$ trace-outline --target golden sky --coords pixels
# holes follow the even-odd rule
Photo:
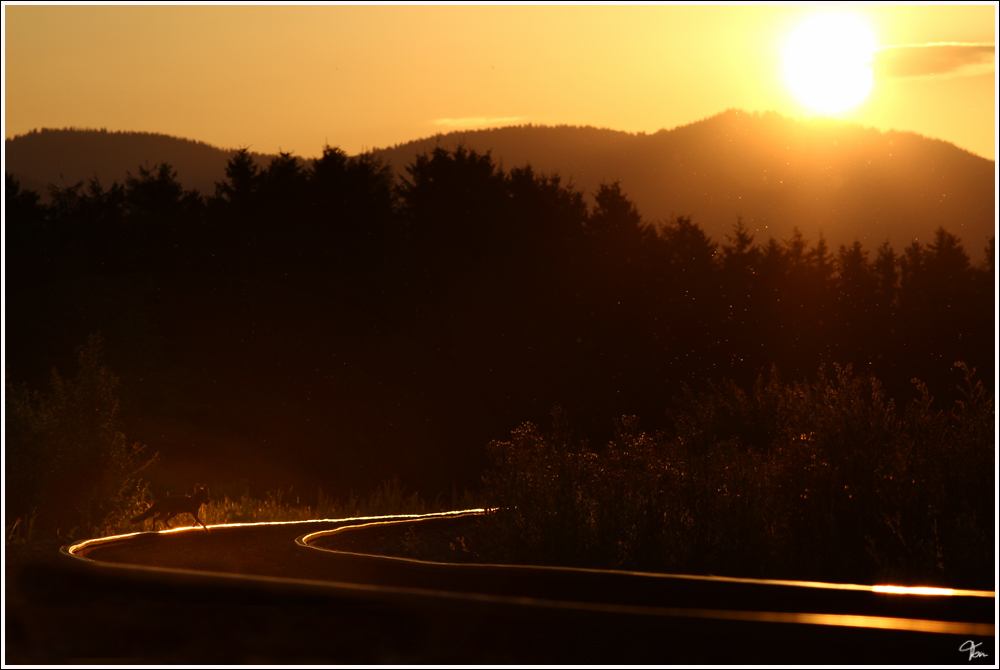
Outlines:
[[[15,6],[4,5],[4,131],[7,138],[38,128],[74,127],[159,132],[230,148],[246,146],[260,152],[290,151],[302,157],[318,156],[326,143],[354,153],[458,129],[527,123],[586,125],[649,133],[690,123],[732,108],[807,117],[819,115],[796,100],[782,74],[783,49],[790,32],[810,15],[829,10],[820,6],[194,6]],[[996,132],[995,5],[971,6],[848,6],[844,11],[860,16],[871,28],[878,48],[875,78],[871,93],[860,105],[834,116],[881,129],[912,131],[949,142],[995,160]]]

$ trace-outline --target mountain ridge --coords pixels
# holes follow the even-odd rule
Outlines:
[[[553,139],[544,137],[540,127],[528,126],[472,131],[456,131],[373,152],[396,165],[405,164],[418,153],[439,146],[450,150],[461,144],[481,152],[488,147],[507,167],[529,163],[540,173],[558,173],[589,195],[604,181],[618,181],[648,222],[669,221],[679,215],[691,216],[716,242],[726,237],[739,217],[762,242],[767,238],[788,239],[796,228],[812,242],[822,234],[829,244],[850,244],[856,239],[871,249],[887,240],[899,248],[915,239],[928,240],[936,228],[944,227],[978,248],[994,233],[994,162],[945,142],[906,132],[884,131],[840,121],[801,121],[770,112],[759,114],[730,110],[703,120],[650,134],[603,131],[591,127],[547,126],[544,134],[572,133],[577,141],[560,143],[569,148],[559,155],[558,164],[545,153]],[[930,192],[941,188],[959,203],[931,202]],[[518,142],[514,135],[532,136]]]
[[[176,137],[162,133],[138,131],[110,131],[106,129],[41,128],[5,140],[5,171],[18,180],[23,188],[36,191],[45,198],[50,184],[63,187],[96,179],[106,187],[116,182],[123,183],[128,172],[134,174],[139,166],[150,166],[167,161],[178,173],[178,179],[188,190],[197,190],[203,195],[213,195],[215,182],[224,180],[226,163],[238,150],[220,148],[202,141]],[[266,166],[273,155],[250,152],[257,162]]]
[[[769,238],[788,239],[796,228],[813,243],[821,236],[834,247],[858,240],[869,249],[888,241],[898,248],[916,239],[927,240],[939,226],[959,236],[976,253],[995,232],[995,163],[949,143],[907,132],[881,131],[852,123],[829,120],[803,121],[772,112],[756,113],[729,110],[698,121],[649,134],[583,126],[522,125],[438,134],[370,152],[390,163],[401,178],[418,154],[439,147],[451,150],[461,145],[481,153],[489,152],[505,170],[529,164],[538,172],[559,175],[590,198],[602,183],[618,181],[648,223],[667,222],[680,215],[692,217],[714,241],[722,241],[740,218],[760,243]],[[185,187],[211,196],[234,151],[163,134],[69,129],[44,129],[5,140],[6,168],[24,187],[46,195],[48,184],[70,185],[96,177],[105,185],[122,180],[140,164],[171,163]],[[266,167],[273,155],[252,154],[259,165]]]

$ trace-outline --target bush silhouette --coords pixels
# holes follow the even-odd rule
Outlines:
[[[955,363],[964,378],[964,398],[947,411],[936,409],[925,385],[919,384],[920,397],[900,412],[875,378],[836,367],[831,377],[821,371],[814,383],[784,383],[775,370],[747,391],[728,381],[703,392],[687,391],[671,409],[672,428],[654,433],[643,432],[633,415],[616,420],[613,439],[602,449],[593,449],[567,432],[557,411],[551,432],[523,423],[508,440],[491,442],[485,492],[488,508],[484,546],[494,560],[604,568],[869,583],[934,584],[992,589],[993,505],[995,450],[993,400],[966,365]]]
[[[35,537],[59,534],[70,537],[100,535],[104,527],[117,525],[120,520],[137,512],[139,503],[147,494],[140,474],[158,457],[146,455],[143,445],[128,443],[119,423],[118,379],[102,364],[102,338],[95,333],[77,350],[77,376],[64,378],[52,370],[50,388],[46,394],[6,386],[6,527],[8,536],[26,537],[29,525]]]

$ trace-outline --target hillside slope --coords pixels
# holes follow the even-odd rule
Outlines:
[[[796,226],[811,243],[823,235],[832,248],[858,240],[871,250],[887,240],[899,250],[915,239],[928,241],[937,227],[945,227],[963,241],[976,262],[995,227],[995,163],[945,142],[907,133],[885,132],[836,121],[806,122],[771,113],[753,114],[732,110],[688,125],[651,134],[634,134],[590,127],[523,126],[449,133],[374,151],[404,176],[417,155],[439,146],[449,150],[461,145],[482,152],[489,151],[507,169],[530,163],[538,172],[558,174],[589,196],[603,183],[618,181],[649,223],[689,214],[716,242],[724,239],[740,216],[759,241],[788,238]],[[6,140],[6,169],[25,187],[46,195],[48,184],[69,185],[96,177],[106,186],[144,164],[171,163],[184,186],[210,196],[233,152],[202,143],[149,133],[124,133],[67,129],[38,131]],[[267,166],[272,156],[253,154],[259,165]]]
[[[12,174],[24,188],[33,190],[47,198],[49,184],[63,187],[97,178],[105,188],[116,182],[123,184],[128,172],[135,175],[139,166],[152,166],[167,161],[178,173],[178,178],[187,190],[196,189],[203,195],[213,195],[216,181],[224,180],[226,164],[236,151],[217,148],[206,143],[156,133],[114,132],[102,130],[61,129],[42,129],[5,140],[5,171]],[[258,163],[266,165],[272,156],[252,153]]]
[[[539,172],[559,174],[585,193],[592,194],[602,182],[622,181],[622,187],[649,222],[669,220],[678,215],[690,215],[716,241],[722,240],[740,216],[761,243],[771,237],[787,239],[795,226],[813,243],[821,232],[832,247],[858,240],[871,249],[888,239],[898,250],[914,239],[927,240],[940,225],[962,238],[975,260],[994,230],[994,163],[947,143],[909,133],[885,132],[840,122],[803,122],[772,113],[752,114],[731,110],[702,121],[648,135],[584,127],[550,127],[526,126],[452,133],[375,151],[403,172],[417,154],[440,146],[449,150],[461,144],[478,151],[490,150],[508,168],[529,163]]]

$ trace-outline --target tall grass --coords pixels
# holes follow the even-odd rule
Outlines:
[[[441,495],[428,502],[416,492],[409,493],[394,475],[366,496],[350,495],[344,503],[329,496],[319,489],[314,504],[304,504],[282,490],[268,491],[263,498],[255,498],[247,491],[237,498],[232,498],[227,495],[212,499],[201,508],[200,519],[208,525],[219,524],[294,521],[410,514],[424,514],[452,509],[463,509],[474,500],[468,493],[461,497],[453,495],[451,505],[444,503]],[[93,536],[99,537],[136,531],[137,527],[129,523],[129,519],[140,511],[128,511],[110,521]],[[181,516],[172,521],[173,527],[194,523],[189,516]]]
[[[460,495],[453,493],[450,503],[445,503],[440,495],[429,501],[423,498],[417,492],[409,493],[394,475],[366,496],[358,496],[352,493],[344,502],[329,496],[319,489],[314,503],[306,505],[282,490],[271,490],[261,498],[252,497],[248,490],[238,497],[232,498],[227,495],[212,499],[201,508],[199,518],[208,525],[238,523],[297,521],[430,513],[451,510],[468,509],[481,506],[479,497],[466,491]],[[145,510],[155,500],[148,489],[144,487],[124,504],[100,523],[77,529],[63,539],[95,538],[134,532],[142,527],[130,524],[130,519]],[[48,537],[34,532],[33,517],[27,517],[26,521],[19,519],[15,525],[7,530],[6,543],[23,543]],[[195,524],[191,516],[181,515],[171,521],[171,527],[181,527]]]
[[[352,493],[345,502],[329,497],[319,488],[315,504],[302,504],[297,500],[288,500],[282,490],[276,490],[266,493],[264,499],[255,499],[245,492],[238,500],[225,496],[220,500],[212,500],[203,509],[203,519],[210,524],[262,522],[267,521],[288,521],[376,516],[400,514],[422,514],[444,510],[440,497],[428,502],[415,493],[408,494],[395,476],[385,481],[367,496],[358,497]]]
[[[918,383],[919,398],[900,411],[874,378],[835,367],[833,377],[821,373],[815,383],[782,383],[776,371],[747,391],[730,382],[713,385],[704,393],[685,392],[670,412],[673,428],[653,434],[641,431],[636,416],[618,419],[614,439],[601,450],[574,439],[558,413],[549,432],[525,423],[509,439],[489,445],[490,467],[485,478],[488,507],[483,545],[491,560],[655,571],[868,582],[921,583],[994,588],[995,433],[993,399],[963,363],[955,363],[964,376],[962,399],[949,409],[937,409],[927,387]]]

